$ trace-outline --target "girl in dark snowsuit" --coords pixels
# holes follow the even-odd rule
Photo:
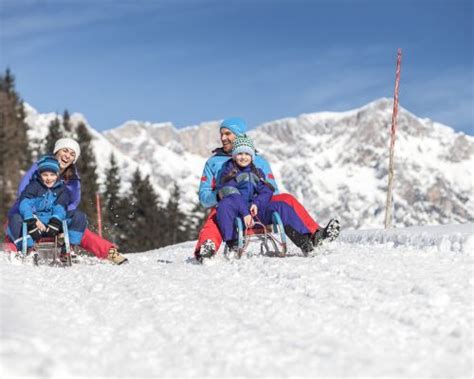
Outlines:
[[[252,227],[254,223],[253,218],[258,215],[259,221],[266,225],[272,223],[272,215],[275,211],[279,213],[286,232],[289,238],[306,254],[313,250],[313,246],[311,242],[311,233],[294,211],[287,203],[275,201],[271,202],[273,187],[264,180],[265,176],[262,171],[254,166],[255,150],[252,140],[246,136],[235,138],[233,143],[232,158],[224,164],[219,183],[217,187],[219,200],[217,210],[217,222],[223,238],[230,249],[236,249],[237,238],[234,223],[235,217],[241,217],[246,227]]]

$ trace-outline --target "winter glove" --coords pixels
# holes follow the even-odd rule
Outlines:
[[[28,233],[34,241],[36,241],[40,239],[42,235],[41,231],[39,229],[36,224],[37,220],[34,218],[26,220],[25,221],[27,225],[27,229]]]
[[[47,226],[47,228],[44,234],[49,237],[54,237],[58,235],[61,232],[62,228],[62,222],[58,219],[54,217],[52,218],[51,218]]]

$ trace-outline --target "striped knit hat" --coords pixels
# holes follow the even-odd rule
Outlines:
[[[58,174],[59,174],[60,168],[59,163],[54,157],[54,156],[49,155],[45,155],[39,159],[38,164],[37,162],[38,167],[38,171],[39,173],[46,172],[52,172]]]
[[[236,155],[240,153],[245,153],[249,154],[252,158],[252,162],[255,158],[255,149],[253,141],[248,137],[244,134],[243,136],[240,136],[235,139],[234,140],[232,144],[233,144],[232,152],[232,156],[234,159]]]

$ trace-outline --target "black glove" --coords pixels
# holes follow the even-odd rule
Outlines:
[[[48,237],[54,237],[60,233],[62,229],[62,222],[58,219],[54,217],[52,218],[51,218],[48,224],[45,232],[44,235]]]
[[[40,231],[36,225],[37,220],[34,218],[30,219],[24,221],[27,223],[27,229],[28,233],[34,241],[36,241],[40,239],[42,235],[41,231]]]

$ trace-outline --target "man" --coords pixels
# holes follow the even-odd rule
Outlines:
[[[202,262],[202,258],[210,258],[217,252],[222,242],[222,237],[216,221],[217,190],[216,192],[217,182],[220,177],[220,173],[225,162],[231,158],[232,144],[235,138],[245,135],[247,128],[245,121],[240,118],[235,117],[226,119],[220,124],[220,136],[222,147],[218,148],[213,151],[214,155],[207,160],[202,175],[199,190],[199,199],[202,206],[206,208],[212,208],[199,234],[198,241],[195,250],[195,256],[197,260]],[[325,228],[321,228],[318,224],[309,214],[303,206],[290,194],[280,194],[269,164],[262,156],[256,153],[254,162],[255,166],[263,171],[265,178],[275,189],[274,195],[271,201],[281,201],[290,205],[312,234],[312,239],[313,246],[319,246],[325,238],[330,241],[334,240],[339,234],[339,221],[332,219]]]

